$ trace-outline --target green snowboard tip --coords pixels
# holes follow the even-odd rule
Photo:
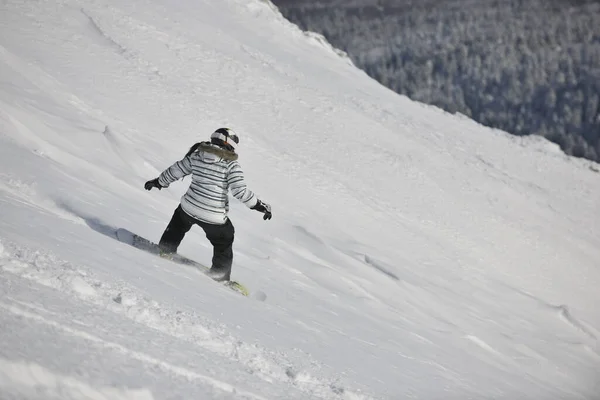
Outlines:
[[[238,282],[234,281],[229,281],[226,285],[233,290],[238,292],[245,296],[249,296],[249,292],[247,288]]]

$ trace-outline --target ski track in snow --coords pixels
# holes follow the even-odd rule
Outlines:
[[[14,201],[16,201],[44,213],[56,215],[66,220],[76,223],[81,223],[82,221],[76,217],[56,207],[56,203],[50,198],[38,192],[36,188],[37,184],[34,182],[29,183],[24,182],[10,174],[0,172],[0,192],[5,196],[9,197]]]
[[[521,295],[534,301],[546,309],[554,311],[560,318],[564,322],[576,330],[586,335],[588,338],[597,343],[599,342],[600,334],[598,330],[575,317],[569,309],[569,306],[564,304],[558,305],[551,304],[520,289],[514,288],[509,286],[509,289]],[[600,358],[600,346],[598,349],[598,355]]]
[[[0,357],[0,391],[3,395],[4,400],[30,399],[51,400],[154,400],[152,393],[146,389],[121,389],[108,386],[104,387],[94,387],[76,378],[56,373],[38,364],[32,362],[7,360]],[[26,318],[32,315],[15,308],[8,308],[9,312],[14,312]],[[6,309],[4,304],[0,303],[0,308]]]
[[[184,377],[191,380],[198,380],[215,388],[221,391],[238,395],[244,399],[264,400],[264,397],[240,390],[225,382],[189,370],[152,357],[140,352],[134,351],[116,343],[104,340],[81,330],[75,329],[51,320],[37,314],[29,312],[21,308],[0,302],[0,307],[11,313],[23,318],[32,320],[52,327],[62,331],[72,336],[78,337],[94,343],[98,343],[107,349],[115,350],[131,358],[153,365],[170,372]]]
[[[334,381],[330,382],[324,381],[287,360],[284,353],[275,353],[254,344],[246,343],[231,335],[222,325],[200,317],[192,312],[183,312],[172,308],[167,304],[160,304],[139,292],[133,287],[124,282],[113,282],[99,281],[92,273],[56,257],[50,252],[31,249],[10,243],[4,244],[0,239],[0,266],[1,270],[57,290],[124,316],[136,322],[172,336],[213,353],[233,360],[245,366],[249,373],[267,382],[277,381],[287,383],[305,392],[308,396],[320,398],[369,399],[368,397],[340,387]],[[160,361],[140,353],[133,352],[117,344],[105,342],[105,347],[114,348],[147,363],[159,365],[170,371],[192,378],[202,380],[227,392],[235,392],[245,398],[263,399],[261,397],[243,393],[223,382]],[[92,341],[100,341],[100,339],[6,304],[0,302],[0,307],[26,318],[31,318],[56,327],[70,334],[83,337]],[[320,367],[315,361],[309,362],[317,371]]]

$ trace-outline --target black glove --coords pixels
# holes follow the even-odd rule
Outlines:
[[[272,217],[271,207],[269,204],[265,203],[260,200],[258,200],[256,205],[252,207],[252,209],[264,213],[263,219],[266,220],[270,220]]]
[[[159,182],[157,177],[155,179],[148,181],[145,183],[144,188],[149,191],[154,187],[158,188],[160,191],[162,188],[162,187]]]

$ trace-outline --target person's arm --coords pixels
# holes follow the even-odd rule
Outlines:
[[[228,174],[228,186],[234,197],[241,201],[248,207],[264,214],[263,220],[271,219],[272,217],[271,206],[257,198],[257,197],[252,191],[248,189],[244,179],[243,172],[238,162],[234,162]]]
[[[159,177],[152,180],[146,182],[145,186],[146,190],[151,190],[153,186],[159,189],[166,188],[172,183],[177,180],[183,178],[183,177],[192,173],[192,166],[191,161],[189,156],[187,156],[181,160],[176,162],[168,168],[161,173]]]
[[[249,208],[254,207],[257,203],[257,198],[255,194],[249,189],[248,189],[244,178],[244,174],[241,167],[238,162],[233,162],[228,172],[227,179],[228,187],[234,197],[243,203]]]

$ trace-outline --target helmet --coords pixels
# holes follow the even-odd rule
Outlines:
[[[232,130],[228,128],[219,128],[211,134],[211,143],[227,149],[233,151],[235,151],[239,142],[239,138],[237,134]]]

